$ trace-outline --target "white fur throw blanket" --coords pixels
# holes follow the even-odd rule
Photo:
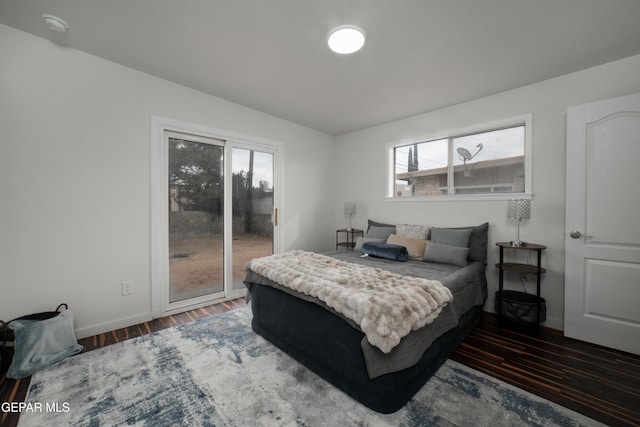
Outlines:
[[[247,268],[273,281],[293,290],[319,299],[342,315],[358,324],[367,337],[368,341],[385,353],[389,353],[400,342],[401,338],[433,321],[453,297],[450,290],[437,281],[420,278],[404,276],[380,269],[342,261],[320,254],[302,251],[291,251],[285,253],[254,259],[248,264]]]

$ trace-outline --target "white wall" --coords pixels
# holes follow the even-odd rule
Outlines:
[[[506,201],[416,202],[402,203],[385,201],[385,145],[390,142],[414,140],[439,133],[529,113],[533,113],[533,186],[532,217],[530,221],[523,221],[521,228],[521,240],[544,244],[548,247],[543,256],[543,266],[548,269],[542,280],[542,295],[547,301],[548,315],[546,325],[559,329],[563,329],[564,303],[564,243],[566,132],[566,108],[570,106],[633,93],[640,92],[640,55],[458,105],[342,136],[337,138],[336,158],[335,227],[346,225],[342,209],[344,201],[356,201],[358,205],[354,226],[366,227],[367,218],[396,223],[428,224],[434,226],[451,226],[472,225],[490,221],[489,261],[487,271],[491,297],[497,288],[498,277],[495,265],[498,252],[495,242],[513,240],[516,233],[516,224],[506,218]],[[484,309],[492,312],[494,304],[492,296]],[[511,288],[521,290],[520,284],[511,282]],[[528,286],[529,292],[535,292],[534,284]]]
[[[285,146],[281,249],[331,250],[335,228],[348,224],[342,213],[344,201],[359,202],[354,226],[366,226],[366,219],[448,226],[491,222],[488,276],[491,292],[497,288],[495,241],[513,239],[516,226],[506,218],[506,202],[433,202],[399,203],[385,202],[385,143],[416,139],[436,133],[533,112],[533,189],[532,220],[522,224],[522,239],[547,244],[543,264],[548,270],[541,290],[548,303],[548,325],[561,329],[563,316],[565,140],[566,106],[640,92],[640,55],[631,58],[422,115],[338,137],[336,144],[332,137],[44,40],[0,24],[0,181],[0,318],[5,320],[36,311],[49,310],[64,300],[75,310],[78,332],[114,329],[114,325],[132,324],[150,318],[150,119],[155,115],[280,142]],[[134,280],[136,293],[127,297],[120,296],[120,281]]]
[[[0,319],[7,320],[27,313],[54,309],[59,302],[68,302],[74,311],[79,336],[150,319],[151,310],[150,285],[150,162],[151,117],[155,115],[278,142],[284,146],[283,204],[281,214],[281,249],[325,250],[333,245],[333,207],[326,202],[333,200],[333,180],[334,138],[330,136],[151,76],[75,50],[66,48],[0,24],[0,181],[2,185],[0,204]],[[134,295],[120,297],[120,282],[132,279],[135,283]]]

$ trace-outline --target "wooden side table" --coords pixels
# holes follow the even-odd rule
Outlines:
[[[356,237],[363,237],[363,230],[357,229],[351,228],[353,229],[340,229],[336,230],[336,250],[339,250],[340,247],[345,247],[350,250],[353,250],[356,244]],[[343,234],[346,234],[346,240],[340,240],[340,236]]]
[[[499,294],[497,308],[498,318],[502,319],[502,300],[504,281],[504,272],[509,271],[524,274],[532,274],[536,275],[536,279],[537,286],[536,293],[537,299],[536,324],[539,328],[540,322],[541,299],[540,297],[541,275],[547,271],[541,265],[541,255],[546,246],[538,244],[530,243],[520,246],[515,246],[510,242],[497,242],[496,244],[500,249],[499,263],[495,264],[499,271]],[[536,251],[537,261],[536,265],[525,264],[521,263],[504,263],[504,249],[516,250]]]

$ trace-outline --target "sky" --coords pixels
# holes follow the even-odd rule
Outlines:
[[[267,188],[273,188],[273,154],[258,151],[254,151],[254,160],[253,169],[254,173],[253,186],[258,187],[260,181],[267,181],[268,183]],[[248,172],[250,164],[250,150],[239,148],[233,148],[232,156],[233,156],[232,162],[233,174],[241,171]]]
[[[481,161],[498,159],[524,155],[524,126],[453,138],[453,166],[465,163],[463,159],[456,150],[460,147],[467,149],[474,157],[468,164]],[[419,170],[447,167],[448,163],[448,139],[442,139],[422,143],[418,143],[418,162]],[[402,173],[407,172],[409,150],[414,144],[396,148],[396,173]],[[482,144],[483,149],[479,150],[478,144]]]

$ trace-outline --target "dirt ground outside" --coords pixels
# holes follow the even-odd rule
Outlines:
[[[169,243],[170,271],[170,301],[177,301],[223,290],[223,238],[221,234],[216,236],[190,237],[171,239]],[[244,278],[244,267],[247,262],[254,258],[272,254],[272,238],[255,234],[242,234],[233,236],[233,279],[234,283]]]

